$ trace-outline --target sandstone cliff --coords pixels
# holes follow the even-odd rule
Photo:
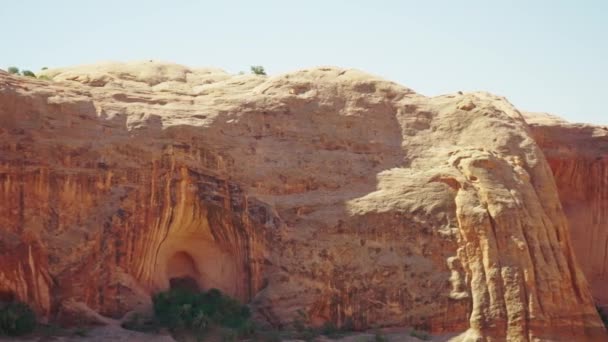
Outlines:
[[[562,205],[570,224],[573,248],[592,289],[592,293],[596,300],[604,306],[608,306],[608,128],[581,124],[571,124],[557,118],[538,114],[527,114],[526,119],[538,144],[542,149],[552,170],[557,184]]]
[[[302,309],[316,326],[328,321],[363,328],[375,325],[414,326],[436,332],[463,332],[461,339],[474,341],[584,340],[605,335],[595,311],[589,287],[574,254],[568,226],[551,171],[520,113],[503,98],[483,93],[424,97],[409,89],[357,71],[328,68],[305,70],[270,78],[248,75],[232,76],[215,69],[200,70],[152,62],[135,64],[110,64],[49,71],[53,83],[0,74],[0,293],[26,300],[48,319],[69,321],[89,310],[116,319],[139,305],[147,305],[150,293],[170,287],[172,281],[187,276],[203,288],[216,287],[251,304],[258,317],[277,325],[288,324]]]

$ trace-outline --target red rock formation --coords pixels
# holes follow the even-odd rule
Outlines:
[[[184,278],[202,288],[216,287],[251,304],[257,316],[276,324],[288,324],[302,309],[314,324],[351,322],[357,329],[375,325],[414,326],[438,332],[462,332],[460,340],[519,341],[564,338],[571,340],[604,336],[586,281],[574,257],[567,224],[549,168],[520,114],[504,99],[483,93],[426,98],[400,86],[356,71],[325,68],[297,72],[268,79],[260,76],[233,76],[214,70],[192,70],[179,66],[148,63],[97,66],[48,72],[55,82],[44,82],[0,74],[0,256],[0,290],[25,300],[50,319],[70,319],[79,304],[113,318],[149,301],[150,294]]]
[[[561,202],[570,224],[573,246],[582,269],[590,283],[593,295],[600,304],[608,306],[608,127],[603,127],[580,124],[571,124],[557,118],[536,114],[528,114],[527,119],[537,142],[542,149],[553,172],[559,191]]]

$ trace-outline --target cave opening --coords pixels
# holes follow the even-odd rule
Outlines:
[[[169,285],[170,289],[178,289],[197,292],[201,291],[200,276],[196,263],[190,254],[186,252],[181,251],[174,254],[169,260],[167,267],[167,277],[169,281]]]
[[[200,292],[201,290],[199,286],[197,281],[193,278],[188,276],[182,277],[174,277],[169,279],[170,285],[170,290],[184,290],[190,292]]]

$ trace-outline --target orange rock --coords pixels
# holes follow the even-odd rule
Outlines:
[[[233,76],[214,69],[197,70],[152,62],[102,65],[47,71],[54,83],[0,74],[0,290],[26,300],[50,320],[69,317],[74,308],[85,308],[114,319],[141,305],[149,305],[149,295],[186,279],[204,289],[215,287],[250,304],[258,318],[277,324],[288,324],[302,312],[317,326],[329,321],[361,328],[376,326],[412,326],[435,332],[463,332],[459,340],[512,341],[603,338],[605,331],[594,308],[589,287],[574,255],[568,225],[550,169],[520,113],[503,98],[484,93],[424,97],[407,88],[357,71],[332,68],[309,69],[269,78],[251,75]]]
[[[553,172],[564,211],[569,221],[574,251],[591,286],[592,294],[601,305],[608,306],[608,127],[595,126],[583,124],[571,124],[558,118],[530,112],[527,116],[534,137],[542,149]]]

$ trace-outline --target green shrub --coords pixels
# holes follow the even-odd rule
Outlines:
[[[374,342],[388,342],[388,339],[383,335],[379,332],[376,332],[374,336]]]
[[[78,327],[76,327],[74,331],[74,335],[80,337],[86,337],[88,334],[88,330],[86,327],[80,326]]]
[[[23,70],[22,73],[23,76],[31,77],[36,78],[36,76],[32,71],[28,70]]]
[[[7,70],[10,74],[19,75],[29,77],[37,78],[43,80],[51,80],[50,76],[45,75],[41,75],[37,76],[35,73],[30,70],[24,70],[20,71],[19,67],[12,66],[7,69]],[[46,70],[47,68],[45,67],[41,70]]]
[[[36,319],[35,314],[31,308],[27,304],[19,302],[10,302],[0,309],[0,335],[17,336],[32,332],[36,326]]]
[[[322,334],[327,335],[329,336],[338,332],[338,330],[336,326],[333,322],[329,321],[326,321],[321,328],[321,330]]]
[[[265,67],[257,65],[259,66],[251,66],[250,69],[253,74],[258,75],[266,75],[266,73],[264,68]]]
[[[325,335],[331,339],[335,339],[340,338],[344,336],[346,331],[345,329],[338,329],[334,323],[330,321],[327,321],[321,328],[321,334]]]
[[[237,301],[229,297],[224,295],[217,289],[212,289],[207,292],[196,292],[183,289],[174,289],[154,295],[153,300],[155,316],[160,325],[168,328],[172,331],[185,330],[200,334],[208,330],[211,325],[216,325],[227,328],[235,329],[239,330],[251,324],[249,320],[250,316],[249,308],[241,304]]]
[[[247,320],[244,324],[239,327],[238,327],[236,331],[238,336],[241,338],[248,338],[253,336],[257,333],[258,329],[254,322],[250,320]]]
[[[431,338],[429,334],[427,332],[415,330],[411,330],[413,331],[410,331],[410,336],[415,337],[422,340],[430,340]]]

